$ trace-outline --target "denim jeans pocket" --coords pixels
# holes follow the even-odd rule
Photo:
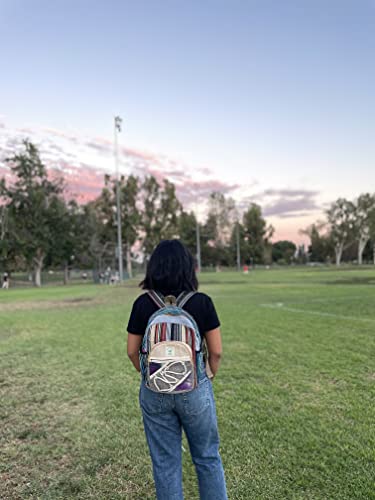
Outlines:
[[[198,415],[204,411],[210,406],[211,402],[210,382],[208,378],[206,380],[198,385],[197,388],[190,392],[181,395],[184,400],[184,411],[186,415]]]
[[[155,392],[149,389],[142,383],[140,387],[139,399],[141,408],[145,410],[148,414],[158,414],[162,413],[163,409],[163,394]]]

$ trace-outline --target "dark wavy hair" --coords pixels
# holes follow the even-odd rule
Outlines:
[[[189,250],[177,239],[161,241],[154,250],[147,265],[146,276],[139,286],[145,289],[159,291],[164,294],[176,294],[185,291],[196,291],[198,288],[198,282],[195,271],[194,260]]]

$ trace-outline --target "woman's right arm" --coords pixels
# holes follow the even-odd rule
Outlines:
[[[215,376],[218,370],[221,361],[222,353],[222,345],[220,328],[216,328],[205,333],[205,337],[209,356],[208,359],[211,370],[214,376]]]
[[[140,372],[139,349],[141,345],[142,341],[142,335],[133,334],[128,332],[127,347],[128,356],[137,371]]]

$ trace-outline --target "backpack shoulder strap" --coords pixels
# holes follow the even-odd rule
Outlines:
[[[177,306],[181,308],[183,308],[193,295],[195,295],[196,291],[192,291],[187,293],[186,292],[182,292],[177,299]]]
[[[162,298],[157,292],[153,290],[149,290],[147,293],[152,300],[158,307],[160,309],[164,308],[165,306],[164,300]]]

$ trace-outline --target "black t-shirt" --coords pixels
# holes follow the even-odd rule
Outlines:
[[[203,293],[197,292],[190,298],[183,308],[187,312],[195,319],[201,335],[202,336],[208,331],[212,330],[220,326],[220,324],[214,305],[210,297]],[[146,293],[138,297],[134,302],[128,324],[127,331],[133,334],[138,334],[143,336],[145,332],[149,318],[158,308],[149,295]]]

